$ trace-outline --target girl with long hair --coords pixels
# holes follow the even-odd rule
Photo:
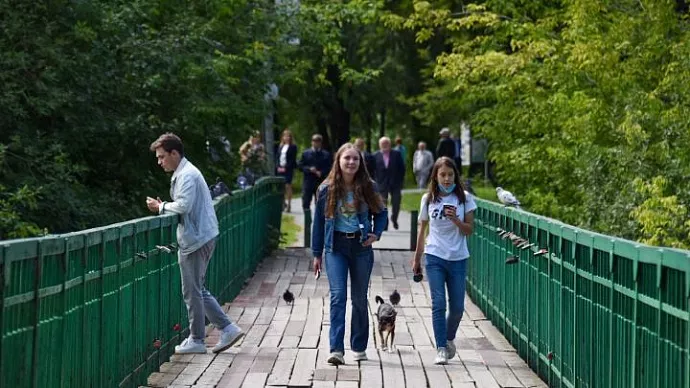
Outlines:
[[[376,188],[365,167],[363,157],[352,143],[345,143],[336,153],[333,167],[326,179],[317,190],[317,200],[313,222],[312,239],[313,263],[315,274],[319,274],[322,267],[322,256],[325,250],[325,264],[327,269],[330,292],[330,355],[328,362],[335,365],[344,364],[344,342],[348,273],[350,277],[352,314],[351,321],[351,349],[354,353],[354,359],[358,361],[367,359],[366,350],[369,332],[369,318],[367,296],[369,280],[373,266],[373,256],[372,243],[379,240],[386,224],[388,215],[384,204]]]
[[[415,274],[421,273],[421,260],[423,251],[426,262],[426,270],[432,302],[432,323],[437,350],[435,364],[445,364],[456,355],[454,340],[464,311],[464,305],[467,263],[470,254],[467,245],[467,238],[473,231],[474,212],[476,205],[472,195],[464,190],[457,167],[449,157],[441,157],[435,163],[432,170],[428,192],[423,195],[420,206],[417,248],[412,261],[412,269]],[[425,232],[429,225],[429,234],[425,244]],[[446,287],[448,291],[448,303],[446,303]]]

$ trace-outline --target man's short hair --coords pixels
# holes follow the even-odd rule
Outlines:
[[[322,135],[318,134],[313,134],[311,140],[313,141],[317,141],[322,142],[322,139],[323,141]]]
[[[180,138],[173,133],[169,132],[162,135],[157,139],[150,145],[150,150],[154,151],[159,148],[163,148],[166,152],[170,153],[174,150],[178,151],[181,157],[184,156],[184,150],[182,142]]]

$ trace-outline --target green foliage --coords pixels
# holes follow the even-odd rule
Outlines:
[[[592,230],[656,244],[688,247],[686,217],[690,199],[690,89],[690,30],[687,17],[671,2],[624,0],[605,2],[586,0],[560,1],[488,0],[469,3],[451,0],[425,1],[352,0],[344,2],[302,1],[299,7],[286,0],[278,8],[272,0],[215,0],[210,2],[94,1],[72,3],[11,0],[0,4],[4,19],[0,63],[0,239],[79,229],[145,215],[144,197],[166,194],[169,183],[147,146],[162,132],[174,131],[184,139],[187,154],[211,182],[220,177],[230,184],[240,167],[238,149],[252,131],[261,127],[270,108],[277,108],[276,130],[290,127],[301,150],[308,146],[311,133],[320,132],[331,149],[360,135],[375,145],[379,134],[403,136],[410,156],[421,139],[433,150],[441,127],[457,131],[462,120],[470,123],[474,137],[487,137],[500,184],[516,194],[529,210]],[[277,84],[281,93],[274,107],[266,99],[267,84]],[[231,141],[229,153],[223,139]]]
[[[632,210],[631,215],[640,225],[641,234],[640,240],[648,244],[690,249],[690,222],[687,218],[688,212],[687,206],[679,203],[677,195],[667,195],[666,191],[669,185],[669,181],[660,175],[648,183],[638,179],[634,181],[637,192],[643,195],[646,199],[639,206]]]
[[[661,245],[688,246],[686,209],[690,201],[690,162],[687,151],[690,147],[690,94],[685,86],[690,80],[690,31],[686,15],[677,13],[674,2],[627,1],[601,2],[589,0],[529,2],[514,1],[485,1],[465,5],[461,12],[453,12],[446,6],[415,0],[414,12],[401,20],[392,18],[391,25],[415,31],[419,43],[442,38],[450,48],[438,56],[432,68],[434,77],[424,94],[410,99],[418,118],[429,125],[443,125],[451,116],[470,122],[474,135],[489,138],[491,157],[496,163],[499,180],[520,198],[531,211],[601,232]]]
[[[0,238],[34,235],[44,228],[56,233],[100,225],[146,214],[144,200],[147,195],[165,197],[170,181],[161,171],[148,147],[162,132],[173,131],[182,137],[188,157],[203,171],[210,182],[219,176],[231,185],[239,165],[236,150],[251,131],[259,128],[268,107],[264,98],[266,87],[277,75],[269,63],[290,51],[276,27],[278,19],[273,1],[160,2],[147,0],[128,1],[34,2],[11,0],[0,4],[4,23],[0,43],[3,53],[0,59],[0,128],[0,142],[4,155],[0,177],[2,184]],[[224,153],[221,137],[231,140],[232,152]]]
[[[407,31],[392,31],[383,22],[396,17],[396,13],[411,10],[411,2],[357,1],[337,2],[301,1],[299,21],[301,43],[291,58],[291,65],[281,89],[281,100],[279,104],[279,116],[283,125],[294,131],[302,149],[309,146],[309,137],[316,132],[322,133],[327,148],[333,149],[355,137],[364,137],[375,149],[381,127],[389,135],[410,135],[417,130],[416,119],[411,116],[406,100],[408,96],[422,91],[421,72],[426,62],[418,56],[413,34]]]

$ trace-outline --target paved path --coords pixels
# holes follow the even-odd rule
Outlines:
[[[174,356],[148,379],[148,387],[207,388],[248,387],[327,387],[332,388],[383,387],[400,388],[437,387],[486,388],[513,387],[547,387],[518,356],[515,351],[469,299],[456,341],[458,355],[445,366],[433,365],[435,353],[432,340],[431,311],[427,282],[417,283],[412,282],[407,254],[399,251],[375,250],[375,263],[370,284],[369,303],[372,333],[367,351],[368,361],[354,362],[350,351],[346,351],[346,365],[336,367],[327,365],[329,320],[328,282],[325,272],[318,281],[309,272],[311,259],[302,248],[278,252],[261,263],[254,276],[232,303],[225,306],[231,319],[242,327],[247,334],[241,343],[220,354]],[[402,295],[396,326],[396,350],[390,353],[379,350],[381,341],[374,327],[375,295],[386,298],[396,288]],[[295,305],[286,305],[280,297],[287,287],[296,295]],[[218,330],[209,330],[208,348],[218,340]],[[346,347],[349,342],[349,323],[346,328]],[[349,322],[350,308],[348,304],[347,318]]]

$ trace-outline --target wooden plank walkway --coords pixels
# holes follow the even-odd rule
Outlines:
[[[456,340],[458,355],[444,367],[432,364],[435,356],[428,283],[413,283],[409,266],[410,252],[377,250],[370,286],[369,305],[371,316],[371,332],[367,353],[369,360],[355,363],[349,350],[349,334],[350,305],[346,314],[346,364],[337,368],[326,363],[329,352],[329,302],[328,283],[325,271],[318,281],[310,273],[311,258],[305,249],[299,248],[278,252],[261,263],[254,276],[233,302],[225,306],[229,316],[243,328],[247,335],[241,342],[221,354],[191,355],[175,355],[148,379],[147,387],[205,388],[256,387],[321,387],[325,388],[430,387],[492,388],[501,387],[547,387],[518,356],[511,346],[468,298],[465,313]],[[385,352],[379,349],[382,342],[375,327],[376,295],[386,298],[395,288],[403,296],[397,312],[395,352]],[[286,305],[280,296],[288,287],[297,297],[293,305]],[[217,341],[219,332],[209,327],[206,344],[210,349]]]

